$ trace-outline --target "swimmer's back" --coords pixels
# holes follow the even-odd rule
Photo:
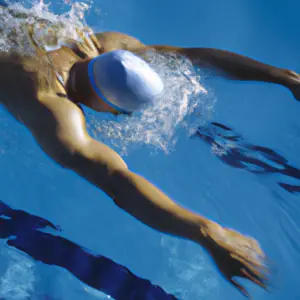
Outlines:
[[[20,121],[25,121],[26,117],[33,104],[37,100],[40,93],[50,93],[55,91],[56,81],[55,74],[49,67],[45,59],[42,57],[25,56],[17,53],[0,53],[0,102],[4,104],[9,111]]]

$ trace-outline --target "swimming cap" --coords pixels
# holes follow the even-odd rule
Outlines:
[[[92,87],[99,97],[108,104],[119,112],[128,113],[135,111],[148,104],[153,103],[159,94],[163,91],[164,85],[159,75],[143,60],[129,51],[121,50],[117,50],[105,53],[91,60],[88,66],[88,74]]]

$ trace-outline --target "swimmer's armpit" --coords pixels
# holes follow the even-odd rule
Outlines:
[[[232,79],[247,81],[259,81],[273,83],[282,85],[290,89],[296,99],[300,101],[300,75],[293,71],[269,65],[239,54],[223,50],[210,48],[185,48],[161,45],[152,45],[146,49],[154,49],[159,52],[164,53],[177,53],[185,56],[191,60],[196,65],[201,68],[208,69],[214,71],[215,75],[218,75]]]

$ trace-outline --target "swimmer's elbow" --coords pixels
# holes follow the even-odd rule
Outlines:
[[[124,194],[124,190],[127,196],[129,196],[134,188],[134,182],[132,176],[135,173],[131,172],[127,167],[125,168],[120,168],[116,169],[110,174],[109,179],[109,193],[110,195],[114,200],[117,205],[121,206],[117,203],[120,198],[120,194]]]
[[[67,159],[64,158],[63,166],[74,171],[92,183],[107,191],[110,187],[115,185],[115,180],[116,174],[128,171],[128,167],[122,158],[116,152],[106,145],[90,138],[88,138],[88,141],[80,144],[76,151],[74,151],[68,155]]]

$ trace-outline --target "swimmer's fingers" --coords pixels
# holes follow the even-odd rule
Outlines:
[[[235,275],[233,276],[238,276],[249,280],[256,284],[265,289],[267,288],[268,277],[267,275],[269,274],[268,269],[266,266],[256,261],[248,260],[247,258],[239,257],[235,255],[231,256],[237,260],[239,260],[242,265],[240,269],[239,275]]]
[[[227,278],[228,281],[242,293],[245,297],[250,298],[249,294],[245,288],[240,284],[231,278]]]
[[[95,49],[92,43],[91,42],[82,31],[77,28],[76,29],[77,33],[82,41],[83,41],[83,45],[85,46],[87,50],[91,51],[95,50]]]
[[[241,291],[244,295],[248,295],[247,291],[232,278],[238,277],[246,279],[251,281],[255,284],[265,289],[267,288],[268,278],[268,269],[265,263],[266,257],[256,240],[250,237],[241,234],[231,229],[225,228],[213,223],[208,229],[209,230],[207,238],[208,244],[208,249],[215,261],[220,271],[228,281]]]
[[[237,272],[232,276],[238,276],[249,280],[266,290],[268,281],[269,271],[267,266],[265,263],[266,257],[256,241],[248,237],[248,246],[243,245],[242,249],[238,249],[238,247],[230,249],[231,257],[237,261],[239,261],[241,265],[238,274]]]
[[[77,33],[79,38],[80,38],[81,42],[79,43],[78,44],[82,50],[86,51],[90,50],[90,49],[86,43],[85,44],[85,39],[84,35],[81,30],[80,31],[77,27],[76,30]]]
[[[101,45],[96,36],[92,33],[90,36],[91,40],[92,40],[96,47],[99,52],[99,53],[103,52],[103,49]]]
[[[81,31],[78,29],[76,29],[78,35],[83,42],[79,44],[79,46],[81,49],[81,51],[83,51],[88,54],[89,57],[94,57],[98,55],[103,52],[102,49],[102,48],[99,42],[93,33],[92,33],[87,36]]]
[[[255,270],[251,268],[252,269],[242,269],[241,272],[243,277],[251,281],[257,285],[264,289],[267,289],[267,285],[266,283],[268,279],[267,279],[266,275],[264,275],[257,270]]]
[[[84,44],[80,43],[77,43],[76,45],[79,51],[85,55],[86,57],[88,52],[88,51],[86,47],[85,48]]]
[[[249,280],[263,288],[266,289],[266,287],[264,283],[263,283],[259,277],[254,276],[250,275],[247,271],[243,269],[242,272],[245,274],[242,277]],[[227,278],[228,281],[242,293],[245,297],[250,298],[251,298],[248,292],[242,285],[232,278]]]
[[[77,50],[85,56],[83,57],[88,57],[86,58],[90,57],[90,54],[91,50],[82,42],[77,42],[79,43],[76,43]]]
[[[98,55],[98,51],[92,50],[89,45],[88,43],[87,45],[86,39],[81,32],[77,30],[79,37],[81,40],[81,41],[76,43],[77,50],[85,56],[83,57],[90,58],[94,57]]]
[[[233,254],[229,254],[230,260],[226,262],[226,258],[221,258],[222,262],[217,258],[216,261],[221,272],[228,281],[235,287],[245,296],[249,298],[249,294],[245,288],[239,283],[232,278],[239,277],[250,281],[264,289],[267,290],[267,278],[265,274],[265,268],[259,268],[250,264],[247,260]]]

